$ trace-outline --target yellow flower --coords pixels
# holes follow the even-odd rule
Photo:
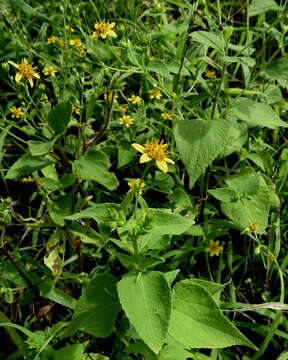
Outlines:
[[[112,92],[111,92],[108,93],[108,98],[109,104],[112,100],[113,97],[113,102],[116,102],[118,98],[118,95],[114,93],[114,95],[114,97]],[[104,99],[107,100],[107,93],[104,94]]]
[[[19,99],[23,99],[23,95],[21,94],[17,94],[17,98]]]
[[[80,111],[79,108],[78,108],[73,105],[72,106],[72,113],[74,113],[80,115]]]
[[[55,43],[57,40],[58,42],[58,37],[54,36],[52,36],[48,38],[47,41],[48,44]]]
[[[151,141],[147,140],[145,145],[144,146],[133,142],[132,147],[143,154],[141,155],[140,160],[140,164],[145,163],[155,159],[156,163],[156,164],[160,170],[167,174],[168,170],[168,167],[167,162],[173,164],[174,164],[174,161],[168,157],[168,150],[167,152],[168,144],[163,144],[163,140],[156,140],[152,139]]]
[[[138,96],[132,95],[130,99],[129,97],[128,99],[132,104],[136,104],[142,100],[142,98]]]
[[[29,183],[34,182],[34,179],[30,176],[27,178],[23,178],[22,182],[23,180],[23,183]]]
[[[78,47],[82,46],[82,40],[80,38],[76,38],[74,39],[70,39],[69,44],[73,46]]]
[[[210,257],[213,257],[214,255],[219,256],[219,252],[222,251],[223,251],[223,246],[221,246],[219,245],[219,241],[214,242],[213,240],[210,240],[210,246],[205,249],[205,252],[209,252],[210,253]]]
[[[48,67],[44,69],[44,74],[47,75],[54,77],[55,77],[55,73],[58,71],[53,69],[55,68],[51,67]]]
[[[122,115],[124,116],[120,118],[120,124],[125,124],[125,125],[128,129],[132,123],[133,125],[133,120],[134,122],[133,118],[130,117],[132,116],[126,115]]]
[[[172,115],[169,113],[161,113],[162,118],[166,120],[172,120]]]
[[[40,77],[38,73],[36,73],[35,69],[37,69],[37,67],[33,67],[32,64],[33,63],[29,64],[25,58],[23,58],[20,64],[17,64],[12,61],[7,61],[11,64],[18,69],[18,71],[15,76],[15,80],[16,82],[20,82],[22,78],[22,77],[27,78],[32,88],[33,86],[33,77],[38,78],[39,80]]]
[[[120,105],[118,111],[119,111],[121,115],[125,115],[126,111],[126,108],[122,105]]]
[[[76,31],[71,27],[69,26],[71,25],[66,25],[65,27],[67,31],[69,31],[73,33],[74,32]]]
[[[270,252],[269,252],[267,256],[268,261],[273,262],[274,262],[276,258],[275,255]]]
[[[259,224],[259,222],[257,221],[253,224],[249,219],[248,222],[248,228],[247,226],[244,230],[249,232],[250,231],[255,231],[257,227]]]
[[[114,28],[115,24],[114,22],[110,24],[109,21],[109,19],[106,23],[105,20],[104,20],[99,23],[95,23],[94,27],[96,31],[94,31],[91,37],[92,41],[93,39],[101,37],[102,39],[106,39],[107,36],[110,36],[116,39],[117,35],[112,29]]]
[[[24,113],[22,111],[21,107],[17,108],[14,105],[10,110],[10,111],[12,114],[12,118],[16,118],[19,119]]]
[[[213,78],[215,75],[215,71],[207,71],[205,75],[207,78]]]
[[[48,101],[48,97],[45,93],[41,98],[41,101]]]
[[[154,90],[149,90],[150,95],[150,99],[157,98],[155,99],[160,99],[162,95],[160,91],[157,89],[152,89]]]
[[[128,184],[130,188],[128,192],[132,191],[134,188],[136,186],[138,190],[139,195],[142,195],[144,187],[145,187],[145,183],[140,181],[142,180],[139,178],[136,179],[130,182],[128,182]]]
[[[86,56],[86,53],[84,49],[80,47],[79,47],[77,48],[76,49],[76,53],[78,57],[83,58]]]
[[[58,44],[63,47],[64,47],[65,43],[64,40],[60,39],[57,39]]]

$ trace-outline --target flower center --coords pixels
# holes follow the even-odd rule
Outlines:
[[[35,72],[32,66],[33,65],[22,63],[20,64],[18,69],[22,76],[28,78],[32,78],[32,77]]]
[[[109,23],[106,24],[105,22],[101,22],[98,26],[98,29],[97,29],[100,34],[104,34],[109,31]]]
[[[159,144],[159,140],[157,140],[154,142],[153,138],[150,143],[148,139],[144,147],[144,153],[147,153],[150,158],[156,160],[162,160],[169,156],[167,151],[168,145],[169,144],[163,144],[163,139]]]

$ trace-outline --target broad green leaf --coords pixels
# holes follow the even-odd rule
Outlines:
[[[53,26],[55,26],[55,23],[48,17],[40,12],[39,13],[39,9],[35,8],[34,8],[29,5],[23,0],[8,0],[8,1],[12,7],[18,8],[22,11],[29,17],[33,16],[39,19],[44,23],[48,23],[52,25]]]
[[[178,74],[180,66],[181,66],[181,62],[178,60],[172,59],[166,66],[170,73],[174,74]],[[181,70],[181,75],[188,76],[190,76],[190,72],[184,65]]]
[[[190,219],[180,215],[172,213],[171,210],[165,209],[153,209],[153,219],[151,224],[153,228],[148,232],[150,233],[162,235],[167,234],[173,234],[177,235],[181,234],[191,227],[194,223],[194,221]]]
[[[173,77],[169,72],[164,62],[163,62],[159,59],[155,59],[151,61],[150,61],[147,66],[146,69],[147,71],[154,72],[171,81],[173,80]]]
[[[45,280],[39,284],[40,296],[45,297],[57,303],[69,308],[73,309],[75,308],[77,303],[76,299],[75,299],[62,290],[58,288],[55,288],[52,282],[53,281]]]
[[[191,200],[189,196],[186,192],[183,187],[177,186],[179,187],[174,188],[172,193],[167,196],[168,199],[175,202],[175,204],[181,208],[192,208],[192,204]]]
[[[185,347],[182,348],[171,345],[166,345],[161,351],[157,357],[157,360],[186,360],[187,358],[191,358],[191,353],[190,353],[183,348]]]
[[[69,101],[67,101],[58,104],[50,110],[47,120],[49,126],[53,129],[56,134],[60,134],[64,133],[70,121],[72,112],[72,106]]]
[[[224,49],[224,43],[222,39],[215,33],[204,31],[194,31],[191,36],[192,40],[193,40],[207,46],[211,47],[215,49],[221,53],[223,53]]]
[[[256,16],[264,12],[271,10],[276,10],[280,11],[283,9],[282,8],[278,6],[276,2],[273,0],[253,0],[249,6],[248,9],[248,15],[249,17]]]
[[[93,205],[89,208],[83,210],[79,212],[72,215],[68,216],[65,217],[66,220],[76,220],[84,218],[91,218],[100,223],[104,223],[112,220],[111,214],[111,210],[113,209],[117,209],[117,205],[112,203],[103,203],[101,204],[97,204]]]
[[[29,154],[26,154],[18,159],[10,168],[7,173],[6,178],[9,179],[14,179],[19,177],[25,175],[31,174],[33,171],[42,169],[43,168],[51,163],[52,162],[45,157],[43,156],[33,156]]]
[[[131,146],[131,142],[124,140],[119,142],[117,147],[118,149],[118,154],[117,167],[119,168],[124,166],[128,164],[133,158],[135,153],[134,152],[132,147]]]
[[[284,57],[281,58],[276,60],[269,64],[263,71],[266,76],[271,79],[282,80],[287,80],[288,78],[288,58]]]
[[[75,360],[79,360],[82,355],[84,351],[84,345],[82,344],[76,344],[72,345],[66,346],[60,349],[55,351],[53,358],[53,360]]]
[[[192,187],[201,174],[203,174],[206,169],[223,149],[227,141],[227,134],[229,130],[229,125],[224,120],[216,119],[211,120],[194,119],[190,120],[183,120],[178,122],[174,131],[178,151],[188,173],[190,178],[189,186]]]
[[[92,180],[97,182],[104,186],[110,190],[114,190],[118,185],[118,181],[115,175],[106,169],[110,166],[109,159],[106,154],[98,150],[94,149],[90,149],[86,154],[79,159],[74,161],[72,166],[74,174],[78,175],[81,179],[88,180]]]
[[[28,143],[28,147],[31,154],[31,155],[36,156],[40,156],[46,154],[50,149],[53,144],[52,140],[51,142],[35,141],[30,140],[26,143]]]
[[[215,197],[218,200],[225,202],[230,202],[234,200],[235,198],[235,191],[231,189],[227,188],[217,188],[219,189],[208,190],[208,193]]]
[[[253,170],[249,168],[242,168],[239,174],[233,175],[226,179],[226,183],[228,184],[230,188],[234,190],[234,192],[251,195],[255,195],[258,193],[260,186],[260,175]]]
[[[194,284],[199,285],[207,290],[217,304],[219,304],[219,298],[222,291],[226,286],[228,284],[221,284],[205,280],[193,278],[186,280]]]
[[[104,338],[110,335],[115,324],[116,317],[121,308],[118,299],[116,287],[116,280],[112,275],[103,273],[104,274],[98,274],[88,283],[87,287],[83,290],[80,298],[76,306],[72,320],[65,336],[72,336],[77,330],[81,330],[96,337]]]
[[[234,63],[243,63],[248,66],[251,67],[255,66],[255,62],[256,63],[254,59],[250,57],[246,57],[242,56],[243,57],[231,56],[224,56],[220,58],[225,62],[225,63],[229,65],[229,64]]]
[[[261,126],[261,127],[265,126],[272,129],[276,127],[281,126],[287,127],[288,123],[282,121],[276,113],[270,106],[263,103],[253,101],[253,100],[245,98],[241,98],[234,104],[229,113],[246,122],[250,127]]]
[[[171,309],[171,295],[169,287],[162,273],[158,272],[148,272],[150,273],[129,274],[120,280],[117,285],[120,302],[128,318],[144,342],[156,353],[158,353],[162,347],[165,341],[167,333]]]
[[[235,345],[245,345],[257,350],[257,348],[224,316],[208,291],[202,287],[193,283],[188,280],[185,280],[178,283],[174,286],[173,299],[173,303],[169,328],[169,334],[180,343],[189,348],[208,348],[213,349],[222,348]]]
[[[255,231],[255,232],[260,234],[264,233],[266,228],[268,224],[268,218],[270,206],[270,202],[269,191],[264,179],[260,177],[259,189],[257,194],[245,196],[240,195],[240,200],[233,202],[221,202],[221,208],[224,214],[235,224],[244,229],[249,226],[249,221],[254,224],[257,222],[259,223]],[[252,192],[252,186],[251,189]]]
[[[68,194],[58,196],[55,202],[49,202],[47,205],[52,221],[59,226],[64,226],[65,222],[64,218],[70,214],[71,214],[72,210],[73,202],[73,194],[71,193],[66,193]]]

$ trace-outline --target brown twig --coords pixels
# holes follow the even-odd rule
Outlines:
[[[9,251],[5,249],[5,248],[2,244],[1,248],[4,253],[6,256],[16,269],[25,281],[35,290],[35,285],[33,283],[28,277],[25,273],[19,266],[12,257]]]
[[[106,93],[106,104],[107,110],[106,119],[103,127],[99,133],[92,139],[87,143],[86,148],[85,154],[89,147],[93,144],[97,144],[104,134],[108,126],[110,119],[112,106],[113,106],[114,97],[114,93],[112,93],[112,97],[110,101],[109,96],[109,95],[110,94]]]

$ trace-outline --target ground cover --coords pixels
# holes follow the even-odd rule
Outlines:
[[[63,1],[1,0],[0,5],[0,87],[0,253],[0,309],[1,359],[66,360],[124,360],[128,359],[171,360],[288,359],[287,344],[287,246],[288,108],[287,1],[262,0],[232,1],[181,0],[151,1],[116,0],[108,3],[101,0]]]

